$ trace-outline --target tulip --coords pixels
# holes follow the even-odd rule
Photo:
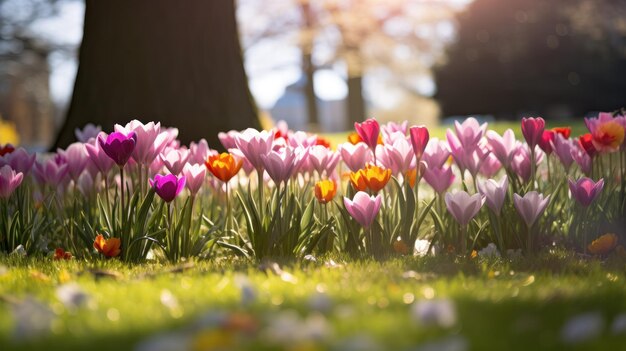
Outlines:
[[[445,198],[446,207],[458,223],[462,226],[466,226],[477,213],[481,208],[485,201],[485,197],[480,194],[469,195],[466,191],[459,191],[454,193],[446,193]]]
[[[36,154],[29,154],[24,148],[20,147],[9,153],[5,153],[4,156],[0,156],[0,167],[9,164],[14,171],[20,172],[26,175],[30,172],[35,162]]]
[[[522,197],[518,194],[514,194],[514,205],[520,215],[526,224],[528,228],[532,227],[532,226],[540,215],[541,215],[547,206],[549,201],[550,196],[549,195],[545,197],[541,194],[535,191],[530,191]]]
[[[376,193],[386,186],[391,176],[391,169],[385,169],[381,167],[369,164],[363,169],[359,170],[367,186],[372,192]]]
[[[592,142],[595,149],[601,152],[613,152],[618,151],[624,140],[625,134],[624,126],[614,120],[613,120],[599,124],[594,132],[592,132]]]
[[[94,189],[98,183],[95,180],[89,172],[83,172],[79,177],[76,182],[76,186],[80,193],[85,197],[89,197],[93,193]]]
[[[373,156],[372,152],[365,143],[360,142],[356,144],[346,143],[340,144],[338,148],[342,159],[345,164],[352,172],[356,172],[360,169],[364,167],[367,163],[373,161]]]
[[[34,172],[35,178],[41,183],[45,183],[49,185],[53,188],[57,188],[61,186],[64,181],[68,171],[67,164],[59,164],[53,159],[51,158],[47,160],[42,162],[36,162],[34,166]]]
[[[82,130],[78,128],[75,129],[75,135],[78,141],[82,143],[88,143],[90,139],[94,139],[98,137],[102,130],[101,126],[97,126],[91,123],[89,123],[84,126]]]
[[[196,142],[191,142],[189,147],[189,151],[190,155],[187,161],[192,164],[197,164],[204,165],[208,157],[212,154],[217,154],[218,152],[210,149],[206,140],[202,138],[199,142],[195,143]]]
[[[309,161],[308,162],[312,168],[316,170],[320,177],[326,172],[326,176],[332,174],[338,163],[340,158],[340,155],[324,146],[320,145],[316,145],[309,148],[308,156],[303,162]]]
[[[11,144],[7,144],[3,146],[1,144],[0,147],[0,157],[4,156],[11,153],[15,151],[15,147]]]
[[[300,147],[305,148],[311,147],[317,145],[317,136],[306,133],[307,132],[297,131],[297,132],[289,134],[288,140],[287,144],[294,148]],[[280,138],[284,141],[286,139]]]
[[[364,173],[359,170],[358,171],[350,173],[349,178],[353,188],[358,191],[366,191],[367,189],[367,183],[365,180]]]
[[[618,238],[616,234],[612,233],[607,233],[592,241],[587,247],[590,254],[597,255],[604,255],[609,253],[617,246],[618,242]]]
[[[137,134],[135,132],[131,132],[127,135],[120,132],[113,132],[104,140],[102,135],[98,136],[98,143],[107,156],[109,156],[119,167],[123,167],[127,163],[135,148],[138,138]]]
[[[161,132],[161,127],[160,122],[158,123],[151,122],[144,124],[136,119],[123,126],[115,124],[115,131],[128,135],[133,132],[137,135],[136,140],[136,145],[132,153],[132,158],[138,163],[145,166],[149,166],[163,149],[165,148],[172,139],[172,133],[169,131]]]
[[[569,127],[555,127],[550,130],[554,132],[554,133],[562,135],[563,137],[567,139],[570,137],[571,133],[571,128]]]
[[[196,195],[200,189],[206,177],[207,168],[205,166],[197,164],[191,164],[187,163],[183,168],[182,173],[186,180],[185,184],[192,196]]]
[[[498,159],[493,153],[488,153],[487,157],[483,161],[480,167],[479,173],[488,178],[492,177],[502,168],[502,164]]]
[[[496,132],[492,130],[486,131],[487,146],[492,153],[500,162],[504,167],[508,168],[510,165],[510,161],[514,152],[516,148],[516,141],[514,131],[508,128],[501,136]]]
[[[251,127],[236,135],[235,140],[237,147],[248,161],[252,164],[259,174],[261,174],[265,164],[262,161],[262,156],[268,155],[268,154],[272,148],[274,137],[273,133],[266,131],[259,132]]]
[[[593,137],[591,133],[587,133],[582,135],[581,135],[578,140],[580,147],[592,158],[596,155],[598,151],[595,147],[593,143]]]
[[[449,147],[447,142],[441,141],[437,138],[432,138],[427,145],[424,151],[422,158],[426,163],[429,168],[441,168],[448,159],[450,155]]]
[[[68,173],[71,179],[75,182],[79,179],[78,178],[83,172],[86,166],[90,159],[84,144],[80,142],[76,142],[69,145],[67,149],[63,150],[59,149],[58,153],[64,156],[68,166]]]
[[[328,149],[332,148],[331,147],[331,141],[321,136],[317,135],[315,145],[319,146],[323,146]]]
[[[549,155],[552,153],[553,149],[552,144],[554,140],[556,134],[557,133],[552,130],[544,130],[542,137],[539,142],[538,145],[545,153]]]
[[[209,156],[205,164],[207,169],[216,177],[222,181],[227,183],[231,179],[238,173],[241,168],[243,164],[243,159],[234,156],[228,153],[221,153],[221,154]]]
[[[383,138],[384,143],[392,143],[397,137],[399,135],[405,136],[407,132],[408,121],[406,120],[400,123],[396,123],[392,121],[380,126]]]
[[[55,251],[53,258],[55,260],[69,260],[72,258],[72,254],[68,251],[66,251],[62,248],[56,248]]]
[[[515,151],[513,152],[511,162],[511,169],[525,182],[530,181],[532,174],[532,168],[530,151],[528,149],[528,144],[518,143]],[[536,149],[535,152],[536,156],[536,160],[535,165],[540,164],[543,159],[543,155],[544,155],[541,151]]]
[[[604,185],[604,180],[601,178],[598,182],[594,182],[591,178],[583,177],[575,182],[571,179],[568,179],[569,187],[572,195],[577,201],[580,204],[584,207],[587,207],[598,197],[602,190]]]
[[[586,175],[590,175],[592,170],[592,160],[588,153],[579,145],[579,146],[572,149],[571,152],[572,159],[577,163],[581,171]]]
[[[102,234],[98,234],[94,242],[93,247],[100,253],[109,258],[118,256],[121,252],[120,245],[121,247],[121,242],[119,238],[113,238],[105,239]]]
[[[344,204],[349,214],[360,224],[365,228],[369,228],[375,219],[380,209],[382,201],[381,195],[371,196],[364,192],[360,191],[355,194],[353,201],[346,197],[344,197]]]
[[[115,163],[112,158],[107,155],[102,148],[100,143],[96,141],[92,143],[85,144],[85,148],[89,157],[91,161],[104,177],[108,173]],[[100,133],[97,138],[106,136],[106,133]]]
[[[8,199],[12,195],[15,190],[21,183],[23,179],[23,173],[14,171],[9,165],[5,165],[0,168],[0,198],[4,199]]]
[[[239,132],[234,130],[232,130],[225,133],[223,132],[219,132],[218,134],[218,138],[223,147],[227,150],[232,148],[236,148],[236,143],[235,139]]]
[[[185,149],[173,149],[165,149],[163,153],[159,154],[159,159],[162,163],[172,174],[176,175],[180,174],[190,155],[189,151]]]
[[[169,203],[174,200],[176,196],[180,193],[185,186],[186,178],[183,176],[179,178],[173,174],[163,175],[157,174],[153,179],[149,179],[149,184],[155,191],[165,202]]]
[[[534,148],[541,140],[545,127],[545,123],[544,119],[540,117],[535,118],[529,117],[531,118],[522,118],[521,127],[523,135],[527,143],[532,151]]]
[[[488,179],[484,181],[478,183],[478,188],[481,194],[485,197],[487,206],[491,209],[494,213],[499,215],[505,199],[508,187],[508,179],[506,175],[504,175],[499,182],[493,179]]]
[[[438,168],[434,167],[427,167],[424,173],[424,178],[427,183],[440,195],[444,193],[452,184],[455,178],[452,171],[452,168],[448,166],[449,167],[442,167]]]
[[[478,143],[483,136],[485,132],[487,127],[487,123],[480,124],[475,118],[471,117],[464,120],[462,124],[457,121],[454,122],[455,129],[456,135],[460,143],[465,149],[472,150],[477,147]]]
[[[555,153],[568,173],[570,167],[573,162],[572,151],[575,151],[576,146],[572,140],[564,138],[561,134],[556,134],[552,143],[552,147]]]
[[[421,160],[423,154],[429,141],[429,133],[428,129],[424,126],[414,126],[409,129],[411,141],[414,153],[417,161]]]
[[[333,180],[321,180],[316,183],[314,189],[315,195],[317,199],[321,204],[325,204],[329,202],[333,199],[336,194],[337,189],[336,184]]]
[[[363,142],[368,145],[371,150],[374,151],[376,147],[380,133],[380,127],[378,122],[374,119],[369,119],[361,123],[356,123],[354,124],[356,132]]]
[[[300,167],[308,153],[308,149],[304,149],[301,147],[295,148],[289,147],[285,147],[278,151],[272,150],[266,155],[261,155],[261,160],[264,168],[276,185],[280,185],[282,183],[287,181]]]
[[[387,144],[383,146],[379,146],[376,150],[381,150],[381,157],[379,157],[385,166],[391,169],[393,174],[397,176],[401,174],[405,174],[408,170],[416,166],[415,162],[416,160],[412,145],[405,137],[396,139],[392,144]]]

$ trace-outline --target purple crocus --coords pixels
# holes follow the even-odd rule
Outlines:
[[[567,172],[568,172],[571,165],[574,161],[572,155],[572,151],[576,149],[577,145],[570,139],[565,138],[560,134],[556,133],[554,137],[553,141],[551,141],[551,146],[554,152]]]
[[[486,138],[488,142],[487,146],[493,154],[500,162],[503,166],[508,168],[513,154],[516,149],[516,141],[514,133],[512,129],[507,129],[501,137],[497,132],[492,130],[486,131]]]
[[[149,180],[149,184],[155,191],[165,202],[169,203],[174,200],[177,195],[184,189],[186,181],[185,175],[179,178],[173,174],[163,175],[157,174],[154,178]]]
[[[16,172],[20,172],[26,175],[29,173],[35,162],[36,154],[30,154],[23,148],[21,147],[16,149],[16,150],[1,157],[0,158],[0,166],[3,166],[7,164],[11,166]]]
[[[537,219],[543,212],[546,208],[548,204],[550,196],[549,195],[545,197],[541,194],[535,191],[531,191],[526,193],[523,197],[517,194],[514,194],[514,205],[516,209],[526,224],[529,229],[534,223]]]
[[[135,148],[137,141],[137,135],[134,131],[126,135],[120,132],[113,132],[104,140],[102,136],[98,136],[98,143],[107,156],[109,156],[118,166],[122,167],[127,163]]]
[[[481,194],[485,196],[487,206],[496,214],[500,214],[506,195],[508,187],[508,179],[505,174],[498,183],[495,179],[488,179],[482,182],[478,182],[478,187]]]
[[[423,178],[438,194],[442,194],[450,187],[454,180],[454,175],[451,167],[432,167],[428,166],[424,172]]]
[[[446,207],[458,223],[462,226],[466,226],[476,215],[481,208],[485,201],[485,197],[480,194],[469,195],[466,191],[459,191],[454,193],[446,193],[445,198]]]
[[[4,199],[8,199],[19,185],[20,185],[23,179],[23,173],[19,172],[16,173],[9,165],[5,165],[0,168],[0,198]]]
[[[441,168],[448,159],[450,155],[449,147],[447,142],[441,141],[437,138],[432,138],[428,143],[424,151],[422,160],[426,162],[429,168]]]
[[[366,192],[358,191],[352,200],[344,196],[344,205],[351,216],[361,225],[366,228],[370,227],[375,219],[380,209],[382,201],[382,198],[380,194],[376,196],[369,196]]]
[[[487,127],[487,123],[480,124],[475,118],[471,117],[463,121],[463,124],[456,121],[454,123],[456,135],[460,143],[463,147],[467,149],[472,150],[477,147],[478,143],[483,136],[485,132]]]
[[[85,144],[85,148],[89,157],[94,165],[99,170],[101,174],[105,175],[108,173],[115,163],[104,151],[101,146],[99,142],[95,141],[93,144],[89,143]],[[98,136],[98,140],[101,136],[103,138],[107,137],[105,133],[101,132]]]
[[[81,142],[76,142],[69,145],[66,150],[59,149],[57,152],[63,156],[67,163],[68,167],[68,173],[71,179],[76,182],[85,169],[86,166],[90,159],[85,147],[85,144]]]
[[[598,197],[602,190],[604,185],[604,180],[600,179],[598,182],[594,182],[591,178],[583,177],[575,182],[571,179],[568,179],[569,187],[573,198],[575,198],[583,207],[587,207]]]

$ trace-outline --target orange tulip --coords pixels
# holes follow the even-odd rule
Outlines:
[[[360,171],[350,173],[350,181],[353,187],[356,191],[365,191],[367,188],[367,183],[365,180],[362,170],[358,170]]]
[[[331,144],[329,140],[321,136],[317,136],[316,143],[316,145],[321,145],[329,149],[331,148]]]
[[[409,184],[411,188],[414,188],[416,182],[417,176],[417,168],[414,168],[407,171],[405,179]]]
[[[69,252],[64,251],[64,249],[60,248],[56,248],[55,251],[53,259],[56,260],[68,260],[72,258],[72,254]]]
[[[205,164],[209,171],[216,177],[224,182],[227,182],[238,173],[241,168],[243,164],[243,159],[239,159],[228,153],[221,153],[221,154],[209,156]]]
[[[561,134],[564,138],[568,139],[570,137],[571,133],[571,128],[569,127],[555,127],[551,129],[551,130],[556,133]]]
[[[337,190],[335,182],[331,180],[320,180],[315,185],[315,195],[320,203],[325,204],[329,202],[333,199],[336,194],[336,190]]]
[[[592,243],[588,245],[588,249],[590,254],[597,255],[602,255],[607,254],[611,251],[616,247],[618,242],[618,238],[616,234],[612,233],[607,233],[592,241]]]
[[[610,152],[617,151],[624,140],[625,136],[625,131],[622,125],[615,121],[610,121],[605,123],[600,124],[594,132],[592,142],[595,148],[601,151]]]
[[[114,257],[118,256],[121,252],[120,245],[121,247],[121,242],[119,238],[113,238],[105,239],[102,234],[98,234],[96,238],[93,245],[96,250],[101,253],[107,257]]]
[[[359,170],[365,180],[367,187],[375,193],[376,193],[385,187],[391,176],[391,169],[384,169],[380,167],[373,165],[369,164],[363,169]]]
[[[363,141],[359,135],[355,132],[351,132],[348,136],[348,140],[351,144],[355,145],[358,143]],[[377,144],[382,145],[384,144],[381,135],[379,135],[377,140]]]

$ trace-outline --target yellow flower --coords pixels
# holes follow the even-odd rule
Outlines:
[[[391,176],[391,170],[382,168],[374,165],[368,164],[365,169],[359,170],[363,177],[369,189],[376,193],[385,187]]]
[[[593,242],[587,246],[588,250],[591,254],[598,255],[602,255],[607,254],[611,251],[616,247],[618,242],[618,238],[616,234],[612,233],[607,233],[592,241]]]
[[[623,143],[625,135],[624,127],[616,121],[611,121],[604,123],[600,124],[594,132],[592,142],[595,148],[601,151],[605,151],[610,152],[618,150],[621,144]]]
[[[337,190],[335,182],[331,180],[321,180],[316,183],[314,191],[316,197],[320,203],[325,204],[329,202],[333,199],[336,194],[336,190]]]
[[[350,173],[350,181],[353,187],[356,191],[365,191],[367,188],[367,184],[361,169],[360,171]]]

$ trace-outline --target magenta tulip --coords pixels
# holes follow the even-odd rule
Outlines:
[[[356,123],[356,121],[354,125],[357,133],[363,142],[365,142],[371,150],[375,150],[380,132],[380,127],[378,122],[374,119],[369,119],[361,123]]]
[[[428,129],[424,126],[412,126],[409,131],[412,145],[415,156],[418,161],[421,160],[423,154],[425,150],[429,140],[429,133]]]
[[[138,139],[137,135],[134,131],[127,135],[120,132],[114,132],[109,134],[105,141],[101,135],[98,138],[98,143],[107,156],[109,156],[118,166],[122,167],[126,164],[133,153]]]
[[[364,192],[360,191],[355,194],[353,201],[346,197],[344,197],[344,205],[351,216],[360,224],[365,228],[369,228],[374,221],[381,207],[382,199],[381,195],[371,196]]]
[[[123,126],[115,124],[115,131],[127,135],[133,132],[137,135],[136,141],[136,145],[132,153],[132,158],[138,163],[145,166],[149,166],[163,149],[164,149],[171,140],[173,131],[167,131],[162,132],[160,122],[158,123],[151,122],[144,124],[136,119]]]
[[[108,173],[115,163],[112,158],[107,155],[102,148],[100,143],[96,139],[93,143],[89,143],[85,144],[85,148],[89,157],[91,161],[95,166],[101,174],[105,175]],[[104,133],[100,133],[97,138],[103,138],[107,135]]]
[[[568,179],[569,187],[573,198],[575,198],[579,204],[580,204],[584,207],[588,207],[600,194],[603,188],[604,184],[604,180],[602,179],[595,183],[592,179],[585,177],[581,177],[578,181],[574,182],[572,179]]]
[[[488,179],[484,181],[478,183],[478,187],[480,192],[485,198],[487,206],[496,214],[500,214],[507,192],[508,186],[508,179],[505,174],[498,183],[495,179]]]
[[[186,186],[192,196],[196,195],[202,186],[206,177],[207,169],[205,165],[197,164],[190,165],[192,164],[187,163],[183,168],[182,173],[186,180]]]
[[[19,185],[20,185],[23,179],[23,173],[19,172],[16,173],[9,165],[5,165],[0,168],[0,198],[4,199],[8,199]]]
[[[514,205],[517,211],[520,215],[526,224],[529,229],[534,223],[537,219],[543,212],[546,208],[549,202],[550,195],[545,197],[541,194],[535,191],[530,191],[522,197],[518,194],[514,194]]]
[[[373,156],[372,152],[365,143],[360,142],[354,145],[350,143],[346,143],[340,144],[338,148],[342,159],[345,164],[352,172],[356,172],[360,169],[364,168],[367,163],[373,161]]]
[[[177,195],[183,190],[185,186],[186,180],[185,175],[179,178],[173,174],[163,175],[157,174],[153,179],[149,179],[149,184],[155,191],[165,202],[169,203],[174,200]]]
[[[451,166],[438,168],[439,167],[427,167],[424,173],[423,177],[428,184],[440,195],[444,193],[452,184],[455,178],[452,171]]]
[[[464,191],[459,191],[454,193],[446,193],[445,198],[446,207],[458,223],[462,226],[466,226],[476,215],[481,208],[485,201],[484,195],[478,194],[470,195]]]
[[[539,117],[535,118],[531,117],[529,118],[522,118],[521,127],[523,135],[528,145],[530,146],[531,150],[541,141],[545,127],[545,122],[543,118]]]

